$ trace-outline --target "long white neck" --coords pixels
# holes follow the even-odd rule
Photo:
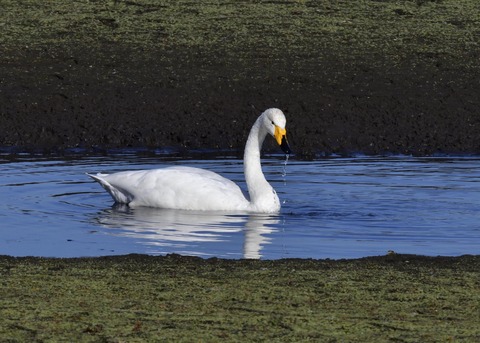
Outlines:
[[[244,157],[244,172],[247,186],[250,198],[250,205],[258,210],[273,212],[278,211],[280,207],[278,196],[265,178],[261,168],[260,151],[265,138],[268,132],[262,127],[263,115],[257,119],[250,132],[245,148]]]

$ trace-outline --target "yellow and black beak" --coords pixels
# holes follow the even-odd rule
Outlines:
[[[281,148],[284,153],[287,154],[291,154],[291,150],[288,143],[286,136],[286,130],[284,127],[283,129],[275,125],[275,127],[274,136],[278,144]]]

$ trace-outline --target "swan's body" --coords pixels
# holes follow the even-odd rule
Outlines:
[[[267,134],[273,135],[285,153],[290,153],[285,130],[286,120],[282,111],[278,109],[267,109],[257,120],[251,130],[246,144],[244,156],[244,171],[250,200],[247,199],[239,187],[234,182],[208,170],[190,167],[172,167],[159,169],[121,172],[112,174],[103,174],[89,175],[106,189],[117,203],[127,204],[132,207],[142,206],[189,210],[223,211],[274,212],[278,212],[281,206],[276,192],[266,180],[261,168],[260,157],[260,149]]]
[[[213,172],[198,168],[177,166],[159,169],[121,172],[112,174],[89,175],[101,184],[112,196],[116,202],[127,204],[132,207],[143,206],[192,210],[244,210],[249,203],[238,186],[233,182]]]

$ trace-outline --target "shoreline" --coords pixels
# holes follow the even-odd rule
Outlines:
[[[480,255],[453,258],[392,254],[384,256],[347,260],[286,259],[277,261],[205,259],[176,255],[158,256],[132,255],[92,258],[61,259],[0,257],[0,292],[2,296],[0,338],[11,341],[60,339],[78,341],[146,341],[150,340],[203,341],[269,340],[274,341],[379,341],[392,340],[434,342],[449,340],[467,342],[477,341],[480,336],[478,321]]]

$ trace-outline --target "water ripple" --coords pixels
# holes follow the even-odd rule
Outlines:
[[[85,172],[146,169],[170,165],[183,164],[205,168],[218,172],[244,186],[242,161],[233,158],[205,160],[183,160],[166,156],[126,155],[120,156],[37,159],[6,160],[1,162],[0,179],[0,213],[1,223],[0,254],[68,257],[134,253],[162,254],[177,253],[207,257],[279,259],[286,257],[319,258],[349,258],[383,254],[390,250],[402,253],[437,255],[478,254],[480,245],[480,175],[479,157],[437,157],[433,158],[381,157],[331,158],[308,162],[290,159],[285,167],[283,156],[271,156],[263,160],[264,171],[284,203],[280,215],[264,216],[230,213],[205,213],[152,209],[135,209],[113,206],[110,196],[86,177]]]

